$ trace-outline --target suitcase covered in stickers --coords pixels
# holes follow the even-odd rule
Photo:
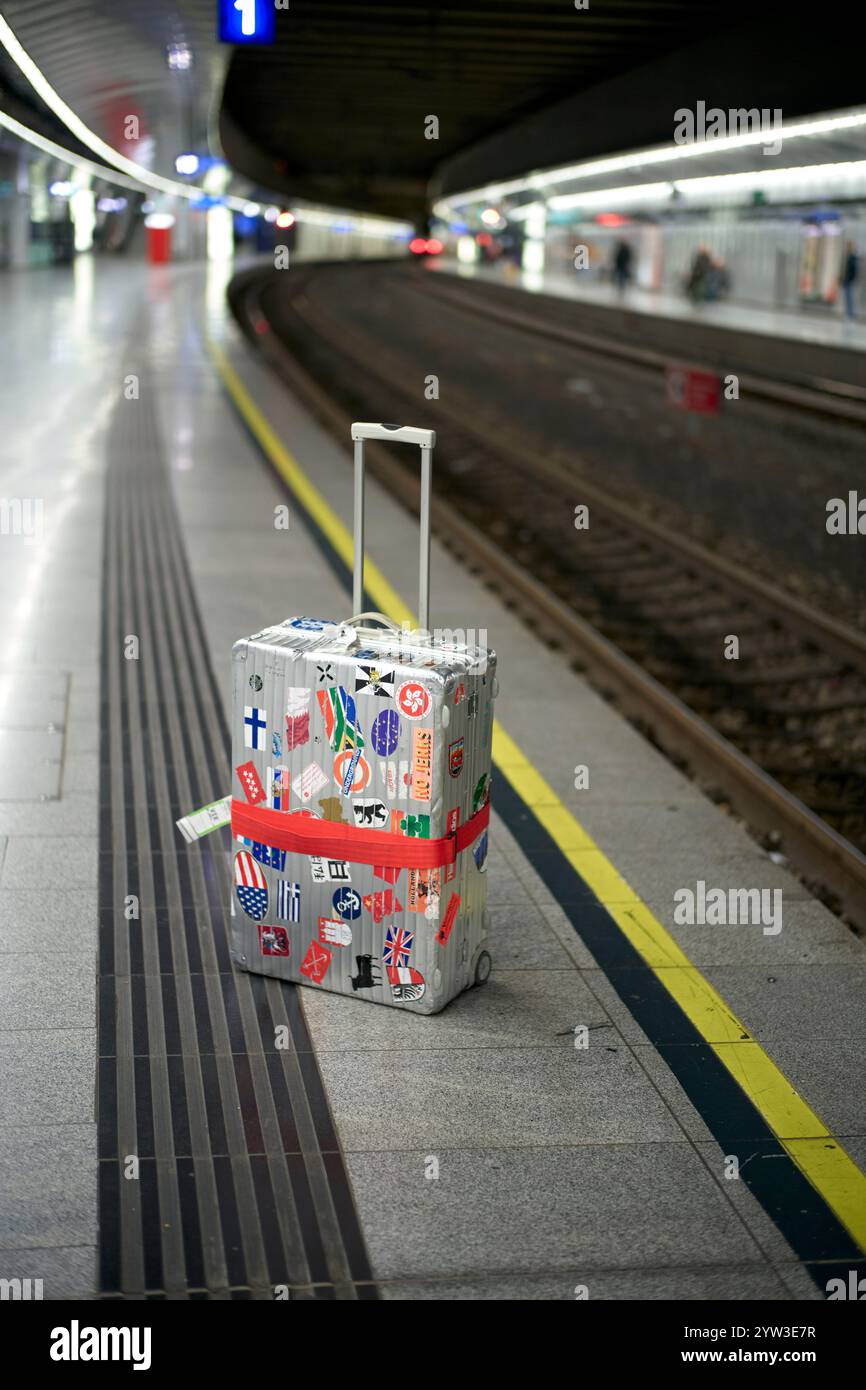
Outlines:
[[[355,446],[354,617],[341,623],[315,616],[294,616],[237,643],[233,649],[231,942],[234,961],[247,970],[424,1014],[436,1013],[469,985],[484,983],[492,966],[486,940],[486,872],[496,660],[494,652],[429,629],[430,504],[433,430],[359,423],[351,427]],[[364,440],[395,440],[421,449],[420,629],[403,630],[380,614],[363,613]]]

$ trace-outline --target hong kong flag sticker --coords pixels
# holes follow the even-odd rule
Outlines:
[[[402,683],[396,692],[395,703],[400,713],[409,720],[421,720],[429,713],[432,703],[430,695],[425,686],[418,681],[413,680]]]

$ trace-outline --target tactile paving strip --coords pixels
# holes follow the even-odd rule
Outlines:
[[[104,1298],[377,1298],[347,1176],[296,987],[234,971],[228,954],[228,830],[187,846],[174,825],[178,816],[224,795],[229,785],[229,738],[192,585],[157,425],[153,383],[142,370],[141,400],[119,402],[109,436],[103,570],[100,814],[99,1145],[100,1289]],[[278,1026],[286,1028],[287,1048],[274,1045]]]

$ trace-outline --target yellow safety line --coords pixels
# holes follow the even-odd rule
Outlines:
[[[619,926],[628,939],[748,1097],[799,1169],[817,1190],[860,1247],[866,1252],[866,1176],[689,958],[624,879],[497,720],[493,730],[493,757],[498,768]],[[255,438],[341,558],[351,570],[353,550],[352,535],[271,428],[221,349],[208,339],[207,347],[226,389]],[[365,585],[377,609],[397,622],[415,625],[414,615],[374,562],[365,560]]]

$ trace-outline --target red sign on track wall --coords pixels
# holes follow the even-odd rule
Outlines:
[[[669,366],[666,370],[665,383],[667,400],[672,407],[689,412],[714,414],[720,412],[721,380],[716,374],[683,366]]]

